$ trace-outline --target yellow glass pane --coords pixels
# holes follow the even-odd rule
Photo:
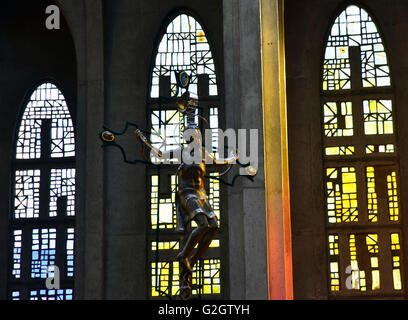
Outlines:
[[[221,292],[221,288],[220,285],[214,285],[213,288],[213,293],[215,294],[219,294]]]
[[[363,87],[365,88],[370,87],[374,87],[374,84],[370,82],[365,79],[363,79]]]
[[[354,183],[346,183],[348,184],[343,184],[343,193],[355,193],[356,191],[356,184]],[[344,201],[343,202],[344,204]]]
[[[355,173],[342,173],[342,178],[343,184],[352,183],[356,181],[356,178]]]
[[[340,80],[340,84],[339,82],[340,86],[341,89],[345,87],[345,86],[348,82],[348,80]]]
[[[402,290],[402,288],[401,273],[399,269],[394,269],[393,272],[393,279],[394,289],[397,290]]]
[[[369,154],[374,153],[375,148],[374,145],[367,145],[366,148],[366,153]]]
[[[389,113],[390,109],[391,108],[387,108],[383,103],[379,102],[377,104],[377,108],[376,112],[379,113]]]
[[[378,257],[371,257],[371,267],[374,268],[378,268]]]
[[[342,168],[327,168],[328,175],[326,184],[327,188],[327,210],[328,218],[330,223],[343,222],[357,222],[358,218],[357,201],[355,177],[355,169],[352,167],[344,167]],[[341,176],[341,181],[338,180],[339,173]]]
[[[369,234],[368,236],[367,234],[366,241],[367,245],[376,245],[378,240],[378,235],[376,234]]]
[[[156,175],[152,175],[151,177],[152,185],[158,185],[158,176]]]
[[[337,177],[337,169],[335,168],[328,168],[326,169],[327,175],[328,176],[333,179],[336,179]]]
[[[377,123],[375,122],[365,122],[364,125],[365,130],[365,134],[370,135],[376,135],[377,133]]]
[[[332,147],[327,147],[325,148],[325,152],[326,156],[351,155],[353,155],[355,150],[354,146],[334,146]],[[346,130],[342,131],[345,132]]]
[[[330,271],[332,272],[336,272],[340,271],[338,269],[338,263],[336,262],[331,262],[330,265]]]
[[[387,134],[392,134],[393,132],[393,122],[391,121],[385,121],[384,124],[384,133]]]
[[[392,233],[391,236],[391,243],[394,244],[399,244],[399,234],[397,233]]]
[[[380,271],[378,270],[373,270],[372,273],[372,290],[379,290],[380,288]]]
[[[211,248],[218,248],[220,245],[220,241],[218,240],[212,240],[212,241],[209,246]]]
[[[370,113],[376,113],[377,111],[377,101],[375,100],[370,100],[369,103],[369,107]]]
[[[339,147],[328,147],[324,150],[326,150],[326,154],[327,156],[334,155],[339,155]]]
[[[327,102],[324,106],[324,113],[326,116],[329,115],[333,115],[337,114],[337,104],[334,102]]]

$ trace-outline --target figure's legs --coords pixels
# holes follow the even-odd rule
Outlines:
[[[181,252],[177,255],[178,261],[192,273],[192,268],[190,262],[189,257],[196,244],[199,243],[202,237],[210,228],[209,224],[205,215],[203,214],[198,214],[193,218],[196,223],[198,227],[192,230],[187,239]]]
[[[209,227],[208,228],[204,235],[201,237],[197,250],[191,258],[190,261],[191,268],[193,268],[196,263],[201,257],[208,248],[215,236],[218,230],[218,223],[216,217],[208,219],[207,219]]]

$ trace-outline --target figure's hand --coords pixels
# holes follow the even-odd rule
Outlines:
[[[160,157],[162,157],[162,152],[154,147],[149,143],[147,139],[143,134],[140,129],[136,129],[134,132],[134,134],[138,137],[140,141],[144,144],[156,154]]]
[[[143,134],[140,129],[136,129],[134,132],[135,135],[144,143],[148,142],[147,141],[147,139]]]

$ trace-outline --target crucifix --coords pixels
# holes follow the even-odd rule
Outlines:
[[[251,168],[238,162],[238,152],[231,152],[227,158],[218,159],[203,146],[202,135],[196,120],[196,110],[198,106],[198,100],[187,89],[190,79],[186,72],[176,73],[178,81],[178,86],[186,90],[180,97],[173,97],[177,109],[183,114],[184,127],[184,136],[187,145],[172,150],[162,151],[153,146],[141,129],[137,125],[128,122],[124,130],[116,133],[105,127],[100,136],[105,146],[114,146],[119,148],[122,152],[125,162],[133,164],[140,163],[152,163],[148,160],[128,160],[122,147],[115,142],[115,135],[124,134],[129,126],[136,127],[134,133],[141,145],[149,150],[151,157],[156,157],[161,165],[159,160],[175,160],[179,165],[176,173],[178,177],[178,186],[176,194],[177,222],[177,231],[180,235],[180,251],[175,258],[180,264],[180,291],[179,295],[184,301],[192,296],[191,280],[194,266],[203,255],[216,235],[219,228],[217,218],[212,209],[203,182],[206,177],[206,164],[231,165],[237,163],[243,167],[247,167],[248,177],[252,182],[256,172]],[[191,229],[191,222],[195,221],[196,227]]]

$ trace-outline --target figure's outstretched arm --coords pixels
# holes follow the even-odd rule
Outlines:
[[[208,160],[213,163],[211,164],[216,164],[225,165],[235,163],[239,158],[239,157],[238,153],[235,153],[231,152],[230,156],[226,158],[221,159],[217,159],[213,154],[209,153],[207,149],[205,148],[204,147],[205,156],[206,164]]]
[[[143,134],[140,129],[136,129],[134,132],[134,133],[143,144],[147,146],[150,150],[154,152],[157,156],[162,157],[162,152],[151,145],[148,140]]]
[[[150,142],[148,140],[139,129],[135,129],[134,133],[142,143],[146,146],[154,153],[160,158],[167,159],[174,159],[180,157],[181,157],[181,148],[178,148],[174,150],[165,151],[163,152],[152,146]]]

